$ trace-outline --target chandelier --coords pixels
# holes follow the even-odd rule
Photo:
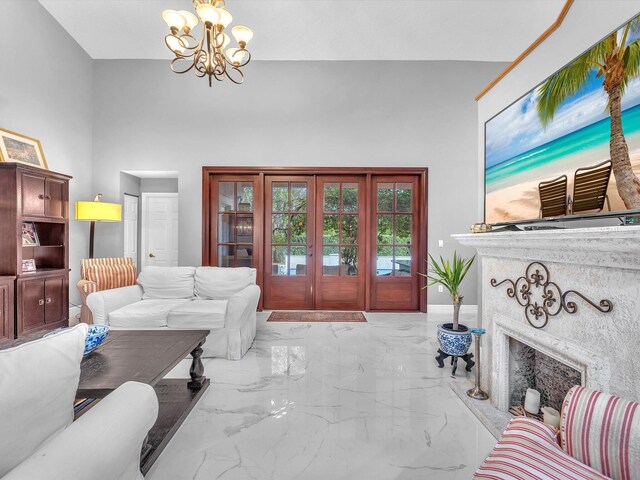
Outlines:
[[[208,77],[210,88],[214,78],[221,82],[225,77],[237,84],[241,84],[245,78],[241,68],[249,63],[251,56],[246,47],[253,36],[253,32],[247,26],[237,25],[231,29],[231,33],[237,42],[238,47],[227,48],[231,40],[228,34],[224,31],[233,20],[232,15],[225,9],[225,0],[193,0],[193,5],[198,16],[188,11],[165,10],[162,14],[164,20],[170,28],[170,32],[165,38],[165,43],[175,56],[171,63],[171,69],[176,73],[181,74],[186,73],[193,69],[195,74],[201,78]],[[203,26],[201,37],[199,41],[192,35],[194,28],[201,22]]]

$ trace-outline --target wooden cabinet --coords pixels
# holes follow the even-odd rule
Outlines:
[[[14,339],[14,321],[15,317],[14,304],[14,287],[15,277],[11,276],[0,277],[0,343],[10,341]]]
[[[56,328],[68,324],[68,248],[69,230],[68,182],[72,178],[66,175],[20,164],[0,163],[0,270],[0,275],[11,276],[16,280],[11,294],[15,301],[11,309],[15,312],[9,320],[11,331],[9,335],[15,338],[35,330]],[[34,228],[38,237],[37,244],[23,245],[22,230],[25,223]],[[23,260],[34,260],[36,272],[22,272]],[[6,333],[1,330],[0,338]],[[0,282],[0,295],[3,290]]]

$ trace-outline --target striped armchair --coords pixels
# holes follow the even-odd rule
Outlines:
[[[86,303],[86,299],[89,294],[95,292],[128,286],[136,284],[137,272],[132,258],[126,257],[121,257],[117,258],[101,258],[85,259],[81,260],[81,279],[77,285],[82,301],[80,322],[89,324],[93,323],[91,312]]]
[[[539,421],[527,418],[517,417],[511,420],[497,445],[475,474],[474,479],[509,480],[513,479],[526,480],[552,479],[557,480],[607,480],[640,480],[640,404],[575,385],[567,394],[563,403],[559,439],[555,429]]]

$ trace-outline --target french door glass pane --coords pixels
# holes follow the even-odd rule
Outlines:
[[[327,276],[331,276],[338,275],[339,255],[339,246],[323,246],[323,257],[322,261],[323,269],[323,275]]]
[[[412,183],[396,183],[396,212],[412,212]]]
[[[289,212],[289,186],[287,182],[274,182],[272,186],[272,212]]]
[[[237,214],[236,219],[236,243],[253,243],[253,214]]]
[[[394,249],[394,267],[396,276],[411,276],[411,251],[410,247],[396,246]]]
[[[253,182],[238,182],[237,187],[237,210],[240,211],[249,212],[253,211],[253,205],[254,201],[253,194]]]
[[[347,214],[342,215],[342,219],[341,244],[356,244],[358,235],[358,216],[354,214]]]
[[[394,196],[394,183],[379,183],[377,189],[377,212],[393,212]]]
[[[289,233],[289,214],[272,214],[272,243],[288,243]]]
[[[218,267],[235,267],[235,247],[228,245],[220,245],[218,248]]]
[[[307,190],[307,183],[305,182],[298,183],[292,182],[291,185],[291,212],[306,212]]]
[[[238,245],[236,248],[236,267],[253,267],[253,247],[245,245]]]
[[[339,218],[339,214],[325,214],[323,220],[323,244],[338,244],[339,242],[338,232]]]
[[[272,246],[272,275],[288,275],[289,269],[289,263],[288,246]]]
[[[218,243],[235,243],[235,214],[219,214],[218,231]]]
[[[382,244],[393,244],[393,215],[382,214],[384,215],[377,215],[377,222],[378,226],[377,231],[377,243]]]
[[[358,212],[358,183],[342,183],[342,212]]]
[[[339,210],[340,196],[340,183],[324,183],[324,212],[336,212]]]
[[[290,270],[289,275],[295,275],[302,276],[306,275],[306,269],[307,251],[306,247],[302,246],[292,246],[290,249],[290,255],[289,260]]]
[[[395,244],[411,244],[411,232],[412,216],[410,215],[401,214],[395,216]]]
[[[307,233],[306,214],[295,214],[291,216],[291,237],[290,244],[306,244],[307,240]]]
[[[219,196],[218,201],[219,207],[219,211],[235,211],[235,201],[234,192],[235,182],[219,182]]]
[[[341,258],[341,262],[340,275],[346,275],[353,276],[357,275],[358,267],[358,262],[357,247],[353,246],[343,246],[340,253]]]
[[[376,276],[390,276],[393,269],[393,247],[389,246],[378,246],[377,249],[376,272]]]

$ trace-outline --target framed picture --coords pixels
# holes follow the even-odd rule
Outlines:
[[[22,272],[31,272],[36,271],[35,259],[23,259],[22,262]]]
[[[34,222],[22,222],[22,246],[40,246],[39,240],[35,226]]]
[[[40,141],[5,129],[0,129],[0,162],[16,162],[41,168],[48,169]]]

